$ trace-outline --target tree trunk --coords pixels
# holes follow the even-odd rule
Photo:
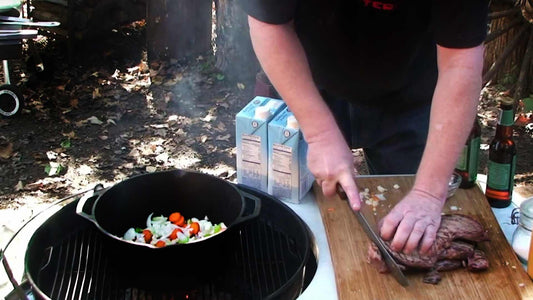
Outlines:
[[[249,34],[249,29],[247,20],[247,16],[243,10],[237,5],[237,1],[233,0],[215,0],[217,17],[216,20],[216,67],[233,80],[244,81],[248,82],[253,81],[260,68],[259,64],[253,51]]]
[[[212,0],[149,0],[147,4],[147,47],[149,60],[165,59],[166,60],[175,59],[179,60],[211,51],[212,11]]]
[[[523,27],[524,21],[520,13],[517,14],[505,13],[517,10],[512,1],[495,1],[491,3],[490,9],[492,10],[491,16],[493,16],[490,21],[490,31],[486,42],[485,57],[484,74],[488,73],[490,68],[497,62],[502,65],[496,70],[491,70],[492,82],[501,82],[514,81],[518,76],[519,69],[526,47],[526,43],[519,42],[512,52],[505,54],[505,57],[502,61],[502,55],[504,50],[507,46],[521,31]]]

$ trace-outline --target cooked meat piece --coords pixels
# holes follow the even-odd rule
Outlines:
[[[465,215],[454,214],[452,215],[446,215],[442,216],[441,223],[437,235],[437,239],[435,244],[448,248],[449,243],[457,239],[474,242],[489,241],[488,232],[477,220]]]
[[[389,273],[390,271],[383,258],[382,257],[378,247],[372,242],[369,242],[368,246],[367,255],[367,262],[372,265],[381,273]],[[405,270],[407,268],[406,267],[400,264],[398,264],[401,270]]]
[[[381,254],[378,248],[375,244],[371,242],[368,246],[367,257],[367,262],[371,264],[379,273],[387,273],[390,271],[389,270],[385,262],[382,258]]]
[[[443,260],[437,261],[434,267],[434,270],[439,271],[448,271],[457,269],[463,267],[463,261],[461,260],[452,260],[447,259]]]
[[[474,272],[486,270],[489,266],[489,262],[484,252],[478,249],[476,249],[473,256],[468,258],[467,263],[467,269]]]
[[[471,217],[457,214],[458,215],[446,215],[442,216],[441,224],[437,233],[436,241],[433,246],[431,254],[421,255],[416,251],[411,254],[407,255],[401,252],[392,251],[388,248],[390,253],[399,263],[409,267],[420,268],[430,268],[434,265],[436,261],[442,258],[455,259],[453,255],[466,256],[472,253],[472,249],[467,247],[463,244],[458,244],[457,239],[474,242],[479,242],[488,240],[488,233],[481,224]],[[390,242],[385,242],[386,246],[389,247]],[[467,251],[466,255],[463,251]]]
[[[436,262],[433,269],[432,269],[424,276],[423,281],[424,283],[433,284],[437,284],[441,281],[442,277],[439,271],[449,271],[457,269],[463,267],[463,262],[462,260],[458,260],[444,259],[445,260],[440,260]]]
[[[398,252],[390,250],[389,242],[385,242],[386,247],[389,252],[397,262],[406,266],[407,267],[428,269],[432,267],[436,262],[438,258],[438,255],[420,255],[417,250],[410,254],[406,254],[402,252]]]
[[[438,284],[441,280],[442,279],[441,275],[438,271],[434,270],[433,270],[429,272],[424,276],[423,281],[424,283],[433,284]]]
[[[458,241],[454,241],[450,243],[450,247],[442,250],[438,255],[438,260],[462,260],[466,259],[474,254],[474,245],[470,244],[466,242]]]
[[[423,282],[436,284],[440,281],[441,277],[438,271],[446,271],[456,269],[466,265],[467,261],[469,271],[478,271],[488,269],[488,261],[482,251],[475,249],[474,243],[489,240],[488,235],[488,231],[476,220],[468,216],[456,214],[457,215],[444,215],[441,222],[434,245],[430,254],[421,255],[416,251],[408,255],[401,252],[390,251],[390,242],[385,241],[386,247],[398,264],[408,268],[414,268],[430,270]],[[372,264],[381,273],[385,273],[388,271],[385,263],[384,263],[377,247],[372,243],[368,250],[368,262]]]

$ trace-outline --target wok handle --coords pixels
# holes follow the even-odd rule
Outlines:
[[[80,198],[76,206],[76,212],[77,214],[94,223],[97,224],[94,214],[92,214],[93,209],[95,202],[99,195],[91,194],[93,195],[86,195]],[[91,209],[91,213],[87,213],[84,211],[84,207],[85,209],[87,203],[89,203]]]
[[[253,211],[248,215],[244,216],[242,215],[237,218],[231,225],[235,225],[246,221],[255,218],[260,215],[261,205],[261,199],[247,192],[241,190],[240,192],[243,196],[245,200],[245,206],[243,210],[243,215],[246,210],[246,209],[250,204],[247,202],[253,202],[254,208],[253,206]]]

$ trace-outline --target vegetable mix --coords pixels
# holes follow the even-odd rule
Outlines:
[[[146,228],[129,228],[122,238],[126,240],[144,244],[150,244],[156,247],[163,247],[174,244],[185,244],[201,240],[222,232],[227,228],[223,222],[216,224],[211,223],[207,217],[202,220],[195,218],[185,219],[185,217],[178,212],[173,212],[168,218],[163,216],[153,216],[153,213],[149,215],[146,221]]]

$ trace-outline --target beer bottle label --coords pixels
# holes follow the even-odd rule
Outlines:
[[[514,177],[516,161],[516,156],[514,156],[512,162],[509,164],[505,164],[499,163],[489,160],[488,163],[488,181],[487,186],[493,189],[502,190],[507,190],[512,191],[514,183]]]
[[[477,177],[477,173],[479,158],[480,137],[477,137],[470,140],[468,145],[465,145],[455,167],[457,169],[464,172],[468,172],[468,181],[474,181]]]
[[[499,117],[499,121],[498,124],[505,126],[512,126],[514,123],[514,114],[513,110],[502,110],[500,109]]]
[[[477,173],[479,162],[479,154],[480,144],[481,138],[479,137],[475,137],[477,138],[472,139],[469,146],[468,159],[468,167],[469,181],[474,181],[477,177]]]
[[[461,171],[467,171],[468,163],[468,150],[469,146],[468,145],[464,145],[463,149],[455,167],[457,169]]]

